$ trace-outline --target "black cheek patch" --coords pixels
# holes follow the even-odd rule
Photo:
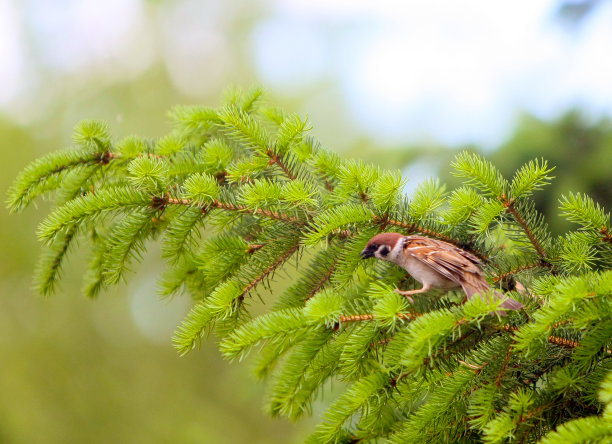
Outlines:
[[[384,247],[380,250],[380,254],[383,256],[387,256],[390,251],[390,249],[389,248],[385,246],[386,247]]]

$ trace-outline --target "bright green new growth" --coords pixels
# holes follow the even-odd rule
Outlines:
[[[314,443],[337,442],[612,442],[612,234],[609,214],[587,196],[569,193],[560,200],[561,215],[578,224],[578,229],[554,238],[530,197],[552,180],[551,169],[543,159],[527,163],[508,181],[488,160],[465,151],[458,155],[452,166],[465,185],[449,191],[436,180],[423,183],[409,200],[402,192],[405,181],[397,171],[384,171],[355,159],[346,160],[322,149],[309,134],[308,120],[261,103],[261,91],[232,92],[222,108],[177,107],[171,113],[175,126],[170,134],[155,142],[133,136],[114,142],[105,123],[86,121],[75,128],[75,148],[47,155],[27,166],[9,191],[9,210],[19,212],[40,197],[54,194],[57,206],[39,226],[38,236],[48,246],[36,271],[35,284],[44,295],[54,291],[64,260],[77,239],[92,253],[84,287],[90,298],[125,278],[130,265],[144,256],[151,241],[160,241],[168,269],[158,285],[164,297],[186,290],[195,303],[173,338],[178,352],[187,354],[211,330],[220,338],[220,351],[229,359],[255,358],[255,375],[268,380],[267,412],[295,420],[311,412],[311,403],[331,381],[341,381],[344,392],[333,401],[309,441]],[[392,290],[416,285],[404,271],[385,262],[360,260],[359,253],[370,238],[381,231],[421,234],[450,242],[483,258],[492,285],[526,305],[523,311],[509,311],[506,317],[492,316],[500,301],[486,302],[477,297],[463,304],[464,293],[416,295],[413,304]],[[273,301],[262,315],[252,317],[248,307],[256,297]],[[273,284],[289,274],[290,286],[283,290]]]

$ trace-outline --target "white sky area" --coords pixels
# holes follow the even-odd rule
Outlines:
[[[258,26],[255,36],[258,71],[270,87],[289,90],[322,77],[331,77],[342,90],[350,112],[365,131],[394,143],[428,137],[453,145],[469,142],[494,145],[511,130],[518,110],[527,110],[545,118],[552,118],[574,105],[581,105],[594,114],[612,111],[612,5],[606,2],[573,33],[568,33],[552,16],[558,1],[525,1],[505,2],[435,0],[431,1],[291,0],[281,2],[275,15]]]
[[[0,0],[0,110],[8,111],[24,103],[37,104],[37,94],[49,89],[45,82],[49,73],[82,79],[101,74],[115,82],[141,74],[161,57],[176,88],[186,94],[204,94],[226,81],[233,66],[232,58],[242,58],[253,65],[257,80],[278,95],[303,99],[305,92],[334,90],[333,98],[306,102],[301,112],[318,114],[308,106],[324,108],[331,100],[359,132],[385,144],[398,144],[432,140],[451,145],[478,143],[489,147],[499,143],[512,129],[518,110],[530,111],[543,118],[553,118],[577,104],[593,115],[612,112],[612,2],[604,2],[574,32],[569,32],[552,17],[558,2],[552,0],[503,2],[468,0],[460,1],[280,0],[264,2],[242,54],[228,46],[231,19],[242,3],[183,1],[167,2],[154,7],[142,0],[107,0],[103,2],[76,0]]]

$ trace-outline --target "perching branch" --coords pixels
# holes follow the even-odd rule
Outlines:
[[[531,442],[577,416],[597,426],[599,417],[586,417],[604,406],[595,396],[610,357],[612,273],[607,245],[612,244],[608,212],[580,193],[561,199],[562,216],[582,226],[564,237],[554,238],[534,206],[532,195],[553,180],[545,160],[527,163],[510,183],[492,163],[474,153],[462,152],[453,164],[465,184],[449,194],[437,180],[424,183],[410,200],[403,195],[401,174],[325,152],[308,133],[306,119],[258,104],[261,90],[233,94],[223,108],[185,107],[175,109],[173,133],[157,141],[129,137],[114,144],[106,125],[88,121],[76,127],[74,139],[79,149],[46,156],[26,168],[11,190],[8,203],[12,211],[20,210],[42,195],[58,192],[58,206],[39,227],[39,237],[51,247],[36,275],[41,291],[50,292],[58,278],[62,261],[80,239],[91,251],[88,284],[90,295],[126,276],[131,261],[138,261],[149,250],[150,241],[162,240],[162,256],[169,268],[162,281],[164,295],[186,290],[195,302],[173,339],[181,355],[192,350],[208,330],[219,336],[221,352],[229,359],[244,359],[250,350],[259,350],[258,374],[270,377],[270,413],[295,418],[310,410],[315,395],[324,390],[328,381],[342,380],[341,393],[323,418],[311,442],[322,443],[387,439],[393,443],[500,441],[516,436]],[[403,270],[387,263],[361,260],[360,254],[373,235],[388,231],[429,236],[466,249],[485,261],[495,283],[528,270],[541,269],[517,283],[522,310],[507,310],[504,319],[490,314],[500,308],[492,302],[428,294],[411,304],[393,290],[409,278]],[[276,284],[268,294],[260,294],[264,310],[247,310],[248,296],[266,283],[276,282],[289,259],[296,258],[297,270],[288,270],[291,285],[279,296]],[[582,409],[572,411],[549,401],[560,398]],[[541,303],[527,303],[527,296],[538,293]],[[517,240],[504,250],[503,239]],[[543,379],[546,385],[523,383]]]

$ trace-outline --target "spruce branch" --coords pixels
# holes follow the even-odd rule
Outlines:
[[[534,191],[539,190],[550,183],[550,181],[555,178],[547,174],[554,170],[554,167],[548,169],[548,164],[546,160],[542,159],[541,160],[535,159],[522,166],[516,173],[510,186],[510,195],[515,199],[531,195]]]
[[[547,263],[550,268],[552,268],[552,264],[548,260],[547,254],[535,234],[530,227],[527,222],[517,210],[515,206],[516,199],[512,198],[509,199],[503,192],[498,198],[508,213],[510,213],[519,224],[529,239],[534,248],[544,263]]]
[[[64,235],[54,241],[48,252],[42,255],[37,266],[34,279],[37,290],[43,295],[48,295],[53,293],[56,284],[60,276],[63,262],[73,241],[77,237],[77,226],[73,226],[68,229]]]
[[[209,207],[249,214],[252,214],[265,217],[276,220],[302,225],[305,223],[297,217],[274,211],[263,209],[252,209],[245,206],[214,200],[207,205],[202,206],[201,209],[203,212],[207,211]],[[198,206],[197,202],[192,201],[188,199],[166,198],[161,201],[166,205]]]
[[[92,152],[84,150],[65,150],[49,154],[33,162],[24,169],[14,182],[9,191],[8,205],[11,212],[17,212],[21,211],[31,204],[35,199],[44,193],[55,190],[61,185],[61,181],[67,172],[79,167],[85,167],[98,164],[105,165],[117,156],[107,150],[100,152]]]
[[[286,251],[272,264],[254,279],[250,282],[247,285],[243,290],[240,296],[242,298],[246,295],[261,282],[265,279],[292,256],[299,248],[299,244],[295,244]]]
[[[306,335],[300,344],[296,346],[280,372],[274,376],[268,407],[272,416],[285,416],[292,419],[296,419],[306,413],[309,407],[308,397],[312,389],[312,381],[309,374],[312,370],[312,363],[326,350],[326,346],[334,333],[326,330],[315,330]]]
[[[493,279],[493,282],[499,282],[509,277],[534,268],[540,267],[544,267],[549,268],[549,264],[539,261],[536,262],[519,266],[513,269],[495,276]]]
[[[271,150],[266,150],[266,154],[270,159],[270,163],[278,165],[283,171],[290,180],[295,180],[296,176],[291,172],[282,160],[280,155],[279,155],[275,153]]]
[[[603,241],[608,243],[612,244],[612,235],[607,227],[602,227],[600,230],[600,232],[602,236]]]
[[[585,195],[570,194],[560,200],[562,216],[578,224],[578,229],[559,237],[552,237],[531,196],[552,180],[551,169],[544,160],[535,160],[520,168],[509,183],[487,159],[463,151],[452,164],[465,185],[449,191],[436,179],[422,184],[411,200],[402,194],[404,181],[398,171],[385,171],[358,160],[345,160],[322,149],[310,134],[308,120],[260,103],[261,89],[246,91],[233,90],[221,108],[181,107],[173,109],[174,131],[156,141],[132,136],[114,143],[105,123],[86,121],[75,130],[76,149],[50,155],[30,165],[10,189],[9,207],[16,212],[44,194],[55,191],[57,206],[40,225],[38,235],[50,248],[37,273],[40,291],[50,293],[59,279],[63,261],[79,239],[87,239],[92,253],[85,280],[86,295],[97,296],[101,289],[124,279],[130,263],[144,256],[152,240],[161,240],[162,255],[170,267],[159,282],[164,296],[185,290],[196,302],[172,338],[180,355],[191,351],[209,330],[219,336],[221,353],[228,359],[242,359],[256,347],[262,347],[256,368],[257,376],[269,378],[267,409],[270,414],[296,419],[312,411],[312,402],[330,380],[346,383],[312,436],[311,442],[415,442],[500,441],[512,436],[529,443],[548,433],[551,440],[576,438],[588,425],[599,428],[589,436],[603,436],[601,417],[587,418],[610,403],[596,395],[611,367],[612,330],[608,321],[612,314],[611,230],[609,213]],[[499,300],[472,298],[466,302],[457,294],[416,296],[412,304],[392,290],[414,285],[403,270],[388,263],[362,260],[359,254],[374,235],[388,231],[425,235],[466,249],[481,259],[495,284],[520,275],[516,296],[521,302],[535,294],[539,298],[503,318],[490,315],[499,310]],[[258,290],[273,289],[281,271],[291,274],[292,284],[260,314],[249,313],[249,296],[257,293],[265,303],[277,295]],[[288,267],[293,258],[300,268]]]
[[[126,264],[132,259],[142,259],[145,248],[144,242],[150,233],[151,227],[154,223],[154,217],[155,211],[137,211],[127,216],[115,226],[109,235],[106,245],[106,249],[102,264],[106,284],[117,284],[121,279],[126,269]]]
[[[561,214],[566,217],[571,221],[582,225],[583,229],[596,231],[601,236],[601,240],[606,243],[612,244],[612,235],[610,232],[610,214],[605,212],[603,208],[589,197],[579,193],[570,193],[566,196],[562,195],[560,199],[560,204]]]
[[[350,322],[371,321],[375,319],[375,314],[356,314],[354,315],[341,315],[338,319],[338,323],[336,329],[343,323]],[[418,314],[408,313],[398,313],[397,316],[398,319],[407,320],[412,320],[418,317]]]
[[[487,195],[494,198],[502,195],[510,187],[499,171],[492,163],[487,161],[479,156],[465,151],[463,151],[456,156],[455,160],[451,165],[455,170],[454,175],[461,178],[466,179],[466,183],[474,186]]]
[[[321,279],[317,284],[313,290],[303,299],[305,303],[319,292],[329,280],[333,273],[335,272],[336,266],[334,263],[329,269],[328,271]]]
[[[338,322],[333,327],[337,330],[343,323],[352,322],[360,322],[375,321],[376,318],[374,314],[368,313],[363,314],[347,315],[342,315],[338,318]],[[569,348],[576,348],[580,344],[576,341],[556,336],[549,336],[546,338],[549,343]],[[423,315],[418,313],[399,313],[396,318],[403,320],[413,320]],[[504,325],[495,327],[496,330],[510,332],[512,333],[518,331],[518,327],[507,325]],[[381,346],[387,344],[393,340],[391,337],[381,342]],[[460,320],[457,325],[461,325],[466,321]],[[612,353],[608,348],[605,352],[609,354]],[[460,340],[465,338],[461,337]]]
[[[128,186],[111,186],[106,188],[100,189],[96,192],[77,197],[58,208],[45,219],[40,225],[38,229],[38,235],[41,240],[47,241],[51,241],[58,232],[67,227],[78,224],[102,214],[113,211],[126,211],[138,207],[143,207],[149,205],[149,198],[147,194],[136,190]]]

